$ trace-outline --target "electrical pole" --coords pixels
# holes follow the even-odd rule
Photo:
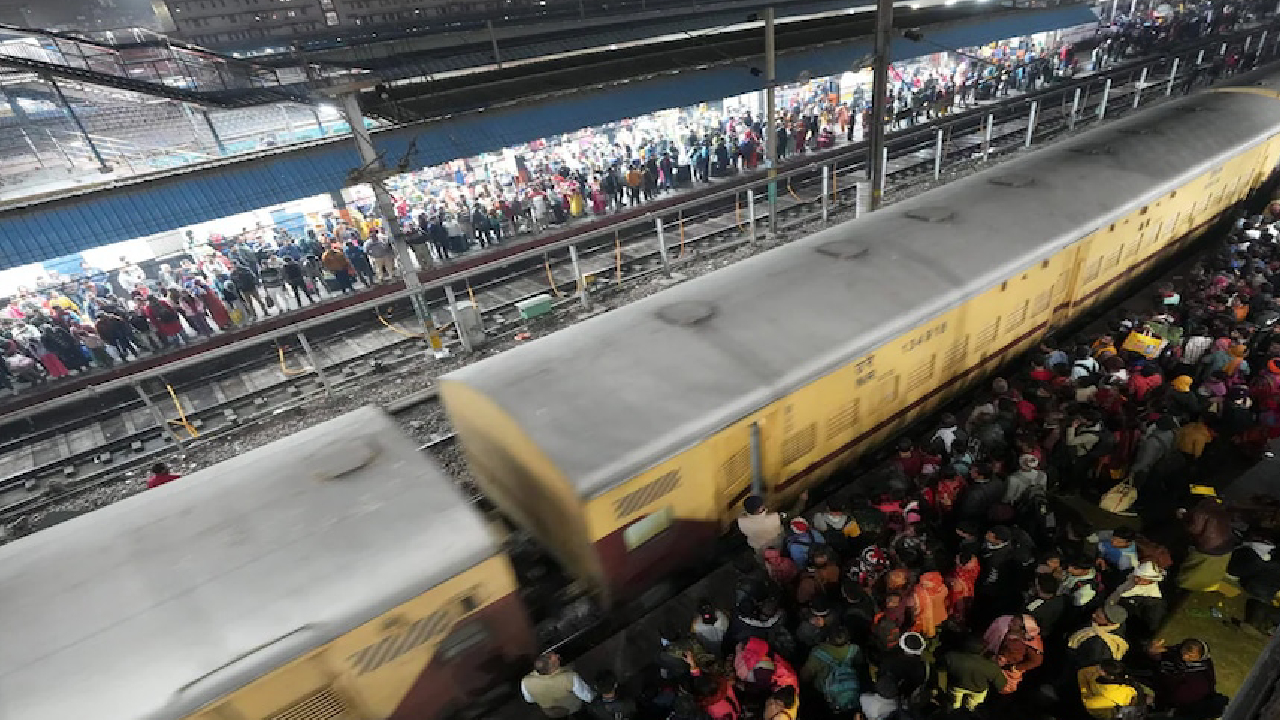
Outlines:
[[[363,165],[352,174],[354,182],[367,182],[373,189],[377,211],[382,217],[385,236],[394,249],[401,276],[410,295],[417,319],[422,325],[431,349],[438,357],[444,354],[443,344],[421,291],[422,285],[408,247],[401,233],[395,209],[395,201],[385,185],[386,178],[396,173],[387,171],[373,144],[360,107],[358,91],[345,88],[338,96],[342,110],[349,125]]]
[[[769,6],[764,12],[765,48],[766,102],[767,117],[768,179],[769,210],[768,225],[770,238],[775,236],[777,231],[778,197],[776,176],[779,152],[778,143],[777,112],[775,91],[776,75],[775,9]]]
[[[885,121],[888,110],[887,104],[889,72],[891,61],[890,49],[892,40],[893,18],[893,0],[878,0],[877,6],[873,69],[872,107],[869,131],[868,164],[871,176],[871,189],[870,210],[874,211],[880,207],[883,198],[884,180],[887,174],[882,166],[888,160],[885,151]]]

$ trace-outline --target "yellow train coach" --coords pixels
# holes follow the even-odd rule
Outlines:
[[[1271,77],[1260,86],[1233,88],[1181,99],[1086,133],[678,286],[445,376],[440,392],[485,493],[607,599],[619,598],[707,551],[708,543],[735,517],[753,482],[774,498],[794,494],[938,407],[962,387],[1120,288],[1128,277],[1182,245],[1267,178],[1280,160],[1280,106]]]
[[[524,669],[533,652],[533,636],[517,593],[514,571],[482,518],[385,413],[366,407],[137,496],[0,547],[0,622],[5,640],[0,655],[0,718],[10,720],[434,720],[504,686],[510,668]]]

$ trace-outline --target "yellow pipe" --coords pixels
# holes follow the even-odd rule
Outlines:
[[[550,268],[548,256],[544,255],[544,267],[550,287],[556,297],[563,297],[554,279]]]
[[[282,345],[277,345],[280,368],[283,374],[287,376],[295,376],[304,374],[310,371],[308,368],[292,369],[287,367],[285,360],[285,353]]]
[[[179,415],[180,421],[169,421],[172,423],[177,424],[186,429],[192,438],[198,437],[198,431],[188,420],[184,410],[179,401],[174,390],[171,385],[166,384],[166,387],[177,410]]]

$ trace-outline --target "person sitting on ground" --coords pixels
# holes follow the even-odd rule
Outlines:
[[[1207,720],[1220,717],[1229,699],[1217,691],[1215,670],[1207,643],[1195,638],[1188,638],[1172,648],[1166,648],[1163,641],[1157,640],[1148,647],[1148,652],[1158,663],[1157,673],[1153,679],[1156,710],[1171,711],[1173,716],[1181,720]]]

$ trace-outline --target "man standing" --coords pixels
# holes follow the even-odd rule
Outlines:
[[[378,282],[388,281],[393,279],[395,271],[395,252],[389,242],[383,238],[379,232],[372,231],[363,249],[370,260],[373,272]]]
[[[584,680],[573,670],[562,667],[559,655],[553,652],[548,652],[539,657],[534,663],[534,670],[521,681],[521,693],[527,702],[538,705],[547,718],[563,718],[579,716],[585,704],[594,700],[594,693]]]

